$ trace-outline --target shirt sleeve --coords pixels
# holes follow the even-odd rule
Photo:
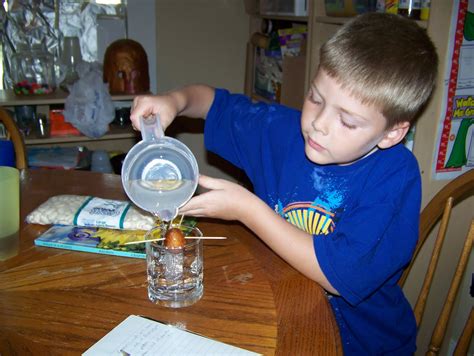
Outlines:
[[[314,237],[314,248],[319,263],[327,279],[340,295],[352,305],[356,305],[367,298],[385,283],[397,283],[402,270],[409,262],[417,242],[420,205],[421,187],[417,165],[415,161],[415,166],[405,167],[385,165],[380,171],[387,170],[383,175],[375,174],[369,179],[357,202],[346,211],[333,232],[327,235],[319,235]]]
[[[275,157],[281,157],[285,149],[285,144],[288,140],[289,125],[299,125],[300,112],[280,105],[271,105],[263,103],[254,103],[246,96],[239,94],[231,94],[225,89],[216,89],[213,103],[206,118],[204,133],[204,140],[206,149],[220,156],[246,172],[252,181],[262,170],[262,162]]]

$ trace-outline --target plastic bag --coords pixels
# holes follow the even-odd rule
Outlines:
[[[115,211],[111,211],[110,207],[126,204],[131,205],[126,201],[107,200],[101,199],[99,208],[96,207],[96,211],[102,212],[102,214],[86,220],[88,224],[84,224],[85,219],[80,219],[79,214],[84,207],[86,202],[91,201],[93,197],[77,195],[57,195],[50,198],[26,216],[26,222],[45,225],[53,224],[100,227],[112,228],[130,230],[149,230],[155,226],[155,218],[150,214],[144,212],[132,206],[122,212],[118,210],[123,216],[121,222],[124,226],[109,226],[104,223],[104,217],[117,215]]]
[[[70,123],[86,136],[93,138],[97,138],[103,136],[109,129],[109,123],[113,121],[115,114],[115,108],[107,86],[103,81],[103,74],[98,63],[93,63],[83,62],[78,65],[77,71],[80,78],[68,89],[70,93],[65,102],[64,116],[66,121]]]

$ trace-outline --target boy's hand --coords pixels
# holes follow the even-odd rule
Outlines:
[[[164,131],[168,127],[177,115],[178,111],[177,105],[174,99],[171,95],[158,95],[152,96],[148,95],[146,96],[139,96],[135,97],[131,110],[130,119],[135,130],[140,130],[140,122],[139,118],[142,116],[145,117],[152,115],[159,114],[161,125]]]
[[[199,182],[200,186],[210,190],[193,198],[184,206],[180,210],[179,214],[201,217],[209,217],[230,220],[236,220],[240,221],[254,232],[264,242],[279,255],[294,267],[308,277],[317,282],[328,291],[337,295],[338,291],[332,287],[322,271],[315,255],[313,245],[313,239],[311,235],[286,221],[255,195],[240,185],[221,179],[217,179],[201,175]]]
[[[162,127],[164,131],[178,115],[185,116],[192,118],[198,118],[205,119],[214,99],[214,88],[203,85],[190,85],[177,90],[171,91],[161,95],[153,95],[139,96],[135,97],[132,105],[130,118],[133,126],[136,130],[140,130],[140,122],[139,118],[142,116],[146,117],[153,114],[159,114]]]
[[[201,217],[209,217],[230,220],[241,220],[246,211],[251,210],[251,204],[255,197],[252,193],[243,187],[235,183],[222,179],[216,179],[202,174],[199,179],[199,185],[204,188],[208,189],[208,191],[196,196],[180,209],[180,214]]]

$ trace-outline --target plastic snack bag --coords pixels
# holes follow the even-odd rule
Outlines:
[[[109,129],[109,123],[112,122],[115,116],[115,108],[107,86],[103,81],[103,74],[98,63],[93,63],[83,62],[78,65],[77,71],[80,78],[69,88],[70,93],[65,102],[64,116],[66,121],[70,123],[86,136],[93,138],[97,138],[103,136]]]
[[[30,213],[26,218],[26,222],[44,225],[55,224],[80,226],[130,230],[149,230],[156,225],[156,220],[152,215],[137,209],[131,205],[128,201],[109,200],[96,197],[76,195],[58,195],[50,198]]]

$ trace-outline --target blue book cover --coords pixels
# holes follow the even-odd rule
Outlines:
[[[125,242],[135,241],[144,239],[145,231],[135,230],[118,230],[94,227],[83,227],[60,225],[53,225],[35,240],[35,245],[40,246],[49,247],[95,253],[137,258],[146,258],[145,243],[138,244],[124,245]]]

